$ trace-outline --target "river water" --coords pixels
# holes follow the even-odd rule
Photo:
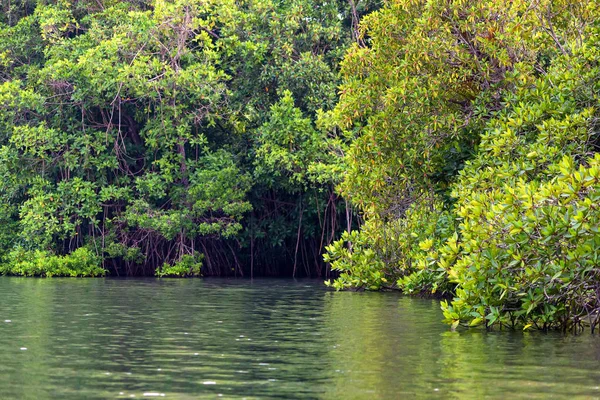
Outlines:
[[[0,278],[0,399],[66,399],[159,398],[184,399],[213,398],[309,398],[336,399],[467,398],[600,398],[600,337],[587,334],[572,336],[539,333],[470,331],[448,332],[436,301],[404,297],[395,293],[368,293],[332,292],[316,281],[192,279],[188,280],[46,279]]]

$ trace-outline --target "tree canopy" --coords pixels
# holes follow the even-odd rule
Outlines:
[[[290,255],[304,275],[326,275],[320,255],[322,247],[336,235],[344,212],[327,171],[336,163],[325,143],[328,132],[315,128],[316,115],[335,106],[339,62],[352,38],[352,22],[358,12],[347,3],[298,0],[241,2],[204,0],[150,1],[65,1],[27,1],[6,3],[0,22],[0,163],[3,177],[0,246],[4,256],[39,251],[65,256],[82,247],[102,260],[102,266],[110,273],[133,275],[150,274],[185,260],[202,263],[207,274],[242,274],[256,270],[271,274],[290,273]]]
[[[340,101],[328,116],[331,125],[340,127],[347,173],[339,191],[363,211],[366,221],[360,230],[345,235],[329,247],[326,258],[342,275],[331,284],[337,288],[398,288],[407,293],[433,294],[452,298],[443,304],[445,318],[454,328],[459,324],[549,329],[557,327],[579,329],[584,319],[594,327],[598,322],[599,298],[597,181],[598,147],[598,27],[595,16],[599,5],[597,1],[428,1],[394,0],[362,20],[361,33],[365,44],[355,43],[349,49],[341,65],[342,80]]]

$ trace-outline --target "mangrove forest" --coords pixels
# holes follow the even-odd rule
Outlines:
[[[0,274],[21,276],[138,277],[273,277],[318,278],[336,290],[398,291],[408,295],[440,298],[444,321],[451,326],[484,326],[489,329],[592,331],[599,329],[600,314],[600,0],[2,0],[0,10]]]

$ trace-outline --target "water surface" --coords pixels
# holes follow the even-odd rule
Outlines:
[[[600,337],[587,334],[573,337],[556,334],[468,331],[450,333],[442,320],[438,301],[403,297],[394,293],[338,293],[327,290],[319,281],[194,279],[188,280],[46,279],[0,278],[0,399],[55,399],[158,398],[185,399],[210,398],[275,398],[370,399],[407,398],[600,398]]]

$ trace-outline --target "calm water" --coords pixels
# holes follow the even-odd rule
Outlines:
[[[442,323],[437,301],[408,298],[391,293],[337,293],[328,291],[319,282],[278,280],[160,280],[40,279],[0,278],[0,399],[95,399],[163,396],[174,399],[221,398],[316,398],[331,399],[426,398],[600,398],[600,337],[587,334],[578,337],[532,333],[488,333],[476,330],[451,334]]]

